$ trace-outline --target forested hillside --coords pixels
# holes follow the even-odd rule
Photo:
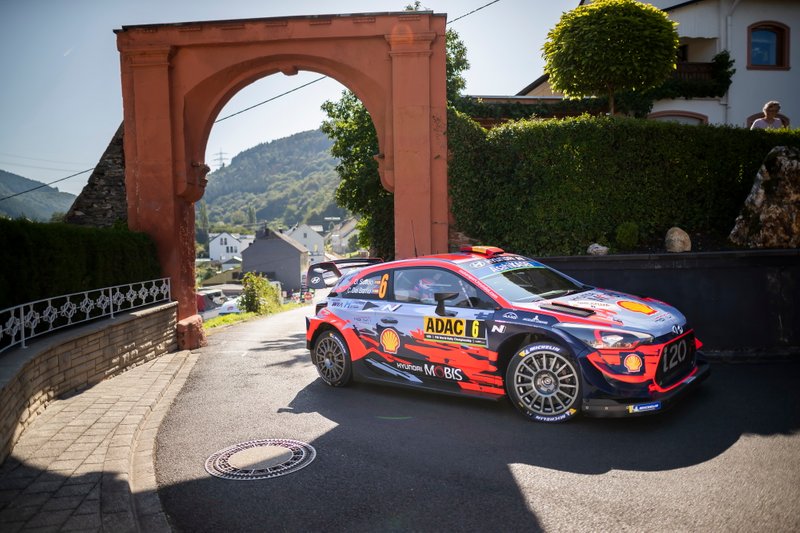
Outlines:
[[[203,199],[206,203],[210,225],[241,225],[252,223],[253,214],[259,224],[266,221],[273,226],[291,226],[300,223],[322,224],[326,216],[346,217],[346,211],[336,206],[334,195],[340,179],[334,168],[339,162],[330,155],[331,140],[319,130],[312,130],[258,145],[236,155],[228,165],[208,175],[208,183]]]
[[[41,187],[43,184],[6,171],[0,170],[0,199],[8,198],[0,201],[0,216],[11,218],[18,218],[23,217],[37,221],[50,221],[53,213],[67,213],[76,197],[72,194],[61,192],[50,186]],[[18,194],[37,188],[42,187],[23,194]]]

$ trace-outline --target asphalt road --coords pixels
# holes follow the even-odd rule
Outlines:
[[[713,364],[712,375],[697,392],[668,412],[640,419],[577,419],[561,426],[529,423],[507,403],[465,399],[360,384],[344,389],[331,389],[318,379],[305,348],[303,316],[312,311],[309,307],[230,327],[214,334],[157,434],[156,471],[161,501],[175,531],[559,531],[800,531],[800,363]],[[272,479],[240,481],[214,478],[204,470],[205,461],[216,452],[233,445],[257,439],[296,439],[316,448],[317,458],[303,470]]]

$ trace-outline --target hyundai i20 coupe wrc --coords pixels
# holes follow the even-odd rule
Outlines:
[[[516,408],[532,420],[543,422],[563,422],[581,413],[591,416],[634,416],[663,410],[709,376],[709,366],[698,350],[702,346],[682,313],[661,301],[585,285],[537,261],[495,247],[463,247],[460,252],[386,262],[374,259],[320,263],[311,266],[306,277],[311,288],[332,287],[325,301],[318,303],[315,316],[306,320],[306,339],[311,359],[324,383],[336,387],[348,385],[353,380],[403,386],[423,390],[493,399],[507,396]]]

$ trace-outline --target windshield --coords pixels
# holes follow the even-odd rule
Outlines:
[[[529,302],[555,298],[588,290],[588,288],[544,266],[535,266],[502,271],[485,277],[481,280],[503,297],[512,302]]]

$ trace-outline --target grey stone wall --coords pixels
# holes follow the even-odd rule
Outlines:
[[[123,146],[123,125],[121,124],[94,170],[87,184],[75,201],[65,217],[66,223],[98,227],[111,227],[118,221],[127,222],[127,202],[125,184],[125,166]]]

